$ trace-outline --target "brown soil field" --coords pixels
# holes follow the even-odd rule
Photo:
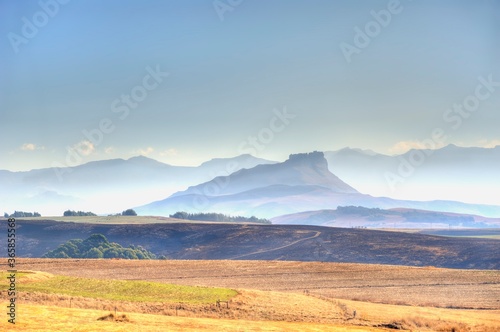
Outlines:
[[[138,260],[38,259],[22,258],[17,261],[18,270],[28,270],[41,271],[62,275],[103,279],[144,280],[177,284],[220,287],[252,290],[300,293],[325,299],[340,299],[366,301],[376,303],[425,306],[448,308],[500,310],[500,270],[461,270],[426,267],[422,268],[401,266],[335,263],[275,261],[232,261],[156,260],[152,261]],[[5,263],[0,266],[6,269]]]

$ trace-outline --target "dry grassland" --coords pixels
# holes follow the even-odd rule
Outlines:
[[[399,266],[340,263],[298,262],[274,261],[188,261],[182,260],[156,261],[49,259],[19,259],[18,265],[20,269],[42,271],[62,275],[92,278],[130,280],[145,280],[184,285],[203,286],[293,292],[302,292],[307,290],[312,294],[329,298],[366,301],[380,303],[474,309],[500,309],[500,271],[480,270],[458,270],[427,267],[423,268]]]
[[[372,331],[382,331],[386,329],[377,328],[311,323],[238,320],[183,317],[176,317],[126,312],[123,321],[99,320],[99,318],[109,315],[109,311],[86,309],[74,309],[51,306],[23,304],[19,307],[18,322],[14,327],[4,321],[0,321],[0,331],[44,332],[63,331],[86,332],[106,331],[113,332],[142,332],[146,331],[157,332],[194,332],[201,331],[240,332],[247,331],[274,332],[283,331],[297,332],[344,331],[349,332]],[[3,307],[6,302],[0,303]],[[123,317],[120,312],[117,316]]]
[[[226,287],[238,290],[238,295],[229,300],[229,309],[224,302],[219,308],[213,303],[203,304],[113,301],[44,293],[21,293],[19,317],[24,317],[25,329],[19,331],[35,331],[33,323],[38,319],[52,331],[51,326],[28,313],[22,308],[35,308],[45,314],[67,319],[69,323],[61,325],[59,330],[94,331],[98,325],[102,331],[136,331],[140,325],[142,331],[340,331],[395,329],[418,331],[453,331],[457,332],[476,331],[500,331],[500,271],[459,270],[394,266],[351,264],[265,261],[164,261],[19,259],[18,268],[25,270],[45,271],[45,273],[24,276],[23,283],[44,280],[52,274],[102,279],[147,280],[156,282],[189,285]],[[118,323],[106,316],[115,309],[127,315]],[[168,324],[169,329],[162,329],[160,324]],[[106,317],[101,321],[96,321],[100,317]]]

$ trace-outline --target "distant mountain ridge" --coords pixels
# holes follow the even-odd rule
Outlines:
[[[325,152],[325,157],[328,162],[329,170],[360,191],[375,196],[396,197],[400,199],[421,200],[423,192],[428,200],[453,200],[465,202],[495,205],[500,205],[500,145],[493,148],[461,147],[451,144],[442,148],[434,150],[421,150],[413,149],[399,155],[390,156],[365,150],[346,148],[336,151]],[[401,176],[402,183],[398,181],[392,185],[386,176]],[[423,160],[417,163],[412,160]]]
[[[114,159],[89,162],[78,166],[58,169],[54,168],[47,168],[21,172],[0,171],[0,183],[10,190],[0,192],[0,201],[5,212],[12,212],[18,210],[34,209],[45,215],[61,215],[65,209],[84,210],[89,210],[99,213],[109,213],[118,212],[139,204],[144,204],[153,200],[161,198],[192,185],[212,179],[216,176],[244,168],[251,168],[257,165],[275,162],[253,157],[249,155],[242,155],[234,158],[220,158],[206,162],[197,167],[187,166],[173,166],[142,156],[133,157],[129,159]]]
[[[259,165],[251,169],[241,170],[230,175],[216,178],[212,180],[176,193],[165,199],[134,208],[138,213],[148,215],[168,215],[177,211],[198,212],[211,212],[215,211],[223,213],[272,218],[280,215],[312,210],[335,209],[339,206],[346,206],[350,205],[374,208],[405,208],[474,214],[489,216],[500,215],[500,206],[491,206],[448,201],[411,201],[397,200],[385,197],[375,197],[360,193],[355,189],[344,182],[328,170],[328,164],[322,152],[315,152],[303,154],[291,155],[287,161],[270,165]]]
[[[411,150],[404,154],[395,156],[382,155],[369,150],[345,148],[337,151],[308,153],[293,155],[289,160],[279,163],[246,155],[229,158],[215,158],[196,167],[168,165],[144,156],[133,157],[127,160],[115,159],[90,162],[79,166],[59,169],[49,168],[20,172],[0,171],[0,201],[4,212],[11,213],[15,210],[37,211],[45,215],[60,215],[67,209],[92,211],[99,214],[117,213],[131,207],[140,207],[143,213],[164,215],[182,210],[194,212],[218,212],[232,214],[254,215],[268,218],[280,215],[313,210],[334,209],[338,206],[357,205],[389,209],[399,207],[482,215],[489,217],[500,217],[500,175],[500,146],[493,148],[466,148],[451,145],[437,150]],[[391,173],[400,176],[398,169],[404,161],[418,154],[426,156],[424,161],[391,190],[384,175]],[[408,200],[395,200],[387,197],[404,197]],[[485,204],[467,204],[460,201],[476,202]],[[58,179],[57,172],[62,175],[62,180]],[[422,196],[429,199],[422,202]]]

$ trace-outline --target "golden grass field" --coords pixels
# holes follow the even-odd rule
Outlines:
[[[399,329],[417,331],[500,331],[500,271],[459,270],[394,266],[328,263],[263,261],[154,261],[47,259],[18,259],[18,269],[43,272],[19,274],[18,321],[14,330],[25,331],[288,331],[369,331]],[[161,298],[147,297],[138,302],[132,298],[112,296],[137,287],[145,287],[145,294],[176,287],[185,291],[186,297]],[[218,308],[210,294],[197,301],[189,301],[189,293],[201,287],[183,288],[166,284],[219,287],[218,294],[227,294],[229,309],[224,302]],[[77,282],[86,282],[89,289],[103,287],[92,296],[84,292],[78,294],[67,292],[74,280],[75,289],[81,289]],[[114,312],[116,307],[120,320],[97,320]],[[0,324],[0,330],[7,331],[10,327],[5,318]],[[228,293],[224,288],[234,289],[238,293]],[[2,291],[1,300],[7,299],[6,292]],[[140,282],[149,281],[148,286]]]

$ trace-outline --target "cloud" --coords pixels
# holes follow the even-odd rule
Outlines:
[[[105,154],[109,154],[113,153],[115,149],[113,148],[115,147],[109,146],[111,147],[106,147],[104,150]]]
[[[22,145],[20,149],[24,151],[44,150],[45,148],[46,147],[40,146],[35,145],[37,144],[31,143],[26,143]]]
[[[178,150],[174,148],[169,148],[171,149],[168,149],[164,151],[160,152],[160,156],[177,156],[178,154]]]
[[[91,154],[95,151],[95,147],[94,144],[87,140],[84,140],[76,144],[72,147],[74,150],[78,151],[79,154],[83,156],[87,156]]]
[[[146,156],[150,154],[155,150],[151,147],[147,147],[146,149],[141,149],[137,150],[137,154],[138,152],[141,156],[142,155]]]
[[[438,149],[444,147],[444,144],[441,144],[430,147],[427,143],[427,146],[424,142],[416,141],[400,141],[390,148],[389,147],[389,152],[393,154],[403,154],[407,152],[412,149]]]
[[[500,139],[486,140],[488,139],[483,139],[479,141],[478,144],[479,147],[488,148],[494,148],[499,145],[500,145]]]

